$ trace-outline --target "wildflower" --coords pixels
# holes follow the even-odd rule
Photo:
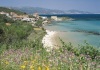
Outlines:
[[[36,60],[36,59],[32,60],[31,59],[31,64],[34,65],[34,64]]]
[[[26,69],[24,68],[27,66],[23,65],[21,67],[22,69]]]
[[[49,68],[50,67],[46,66],[46,70],[49,70]]]
[[[35,66],[30,66],[30,69],[33,69],[34,67]]]
[[[26,61],[24,61],[24,63],[26,66],[28,62]]]
[[[4,63],[7,65],[10,63],[7,61]]]
[[[39,65],[38,70],[42,70],[40,66]]]
[[[34,64],[35,60],[34,60],[30,62],[34,63],[32,64]]]
[[[30,70],[35,70],[33,69],[32,69]]]
[[[27,63],[27,61],[24,61],[24,63]]]

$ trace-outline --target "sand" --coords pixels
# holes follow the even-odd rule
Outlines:
[[[58,49],[59,48],[58,43],[59,43],[58,40],[59,38],[57,34],[59,34],[55,31],[46,30],[46,34],[47,33],[43,38],[42,41],[44,49],[45,47],[47,51],[51,51],[55,49]]]

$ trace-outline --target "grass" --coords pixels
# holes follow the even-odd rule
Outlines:
[[[100,61],[97,62],[96,60],[92,60],[89,56],[89,58],[86,58],[86,56],[82,54],[81,54],[77,56],[71,51],[70,51],[64,47],[59,49],[60,50],[53,50],[52,52],[48,52],[43,48],[41,43],[39,42],[41,41],[36,40],[35,42],[29,43],[30,42],[23,44],[25,43],[21,44],[22,46],[21,48],[17,49],[12,49],[14,48],[6,50],[3,53],[2,51],[1,60],[1,70],[99,70],[99,65]],[[28,45],[25,45],[26,44]],[[24,45],[26,46],[23,46]],[[7,67],[4,67],[5,66]]]
[[[68,44],[64,43],[60,38],[62,45],[58,50],[52,50],[51,52],[47,52],[46,49],[43,48],[43,44],[41,42],[42,39],[45,34],[45,30],[43,30],[39,28],[34,28],[30,26],[32,25],[25,23],[23,23],[19,21],[17,21],[17,22],[13,24],[12,22],[10,26],[6,26],[5,24],[0,24],[3,26],[0,26],[1,31],[0,34],[0,41],[1,39],[0,46],[0,70],[99,70],[100,68],[100,50],[95,48],[92,46],[88,44],[81,46],[77,48],[71,45],[71,43]]]
[[[5,24],[6,23],[1,24],[0,29],[4,32],[0,35],[2,35],[1,40],[3,43],[8,43],[13,41],[13,43],[15,39],[15,41],[24,39],[29,35],[32,30],[32,26],[28,24],[24,23],[25,24],[17,22],[15,23],[13,23],[9,26]]]
[[[40,28],[34,28],[34,30],[43,30]]]
[[[78,56],[77,56],[73,53],[72,52],[65,49],[64,48],[60,50],[54,50],[51,52],[46,52],[46,50],[42,47],[42,43],[40,46],[40,43],[35,43],[35,44],[34,48],[32,45],[30,48],[30,44],[28,47],[25,47],[17,49],[12,49],[6,50],[2,53],[1,58],[1,66],[0,68],[3,70],[99,70],[99,62],[95,62],[97,61],[90,59],[92,58],[86,58],[86,56],[82,55],[82,54]]]

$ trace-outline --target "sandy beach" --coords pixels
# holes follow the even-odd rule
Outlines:
[[[47,51],[52,51],[54,49],[58,49],[59,48],[58,44],[58,40],[59,38],[57,34],[59,34],[55,31],[46,30],[46,34],[47,33],[43,38],[42,41],[44,49],[45,47]]]

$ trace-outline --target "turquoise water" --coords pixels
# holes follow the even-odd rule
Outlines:
[[[55,22],[51,22],[53,23],[46,26],[45,27],[46,29],[54,31],[58,31],[60,33],[58,34],[60,38],[63,38],[61,39],[67,43],[71,42],[73,44],[71,45],[76,45],[77,46],[79,44],[84,44],[85,41],[90,44],[97,47],[100,47],[100,20],[95,20],[91,19],[93,20],[81,20],[69,21]]]

